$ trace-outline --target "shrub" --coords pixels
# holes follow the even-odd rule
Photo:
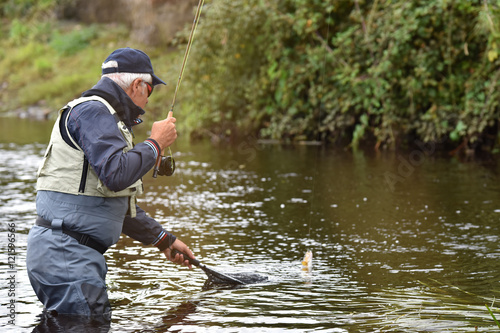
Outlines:
[[[257,131],[262,137],[324,140],[348,144],[354,147],[363,142],[380,147],[393,147],[418,139],[423,141],[444,140],[475,142],[483,141],[496,125],[499,114],[499,60],[500,2],[440,1],[393,1],[385,0],[363,1],[282,0],[274,1],[250,0],[218,0],[207,7],[202,17],[189,65],[189,97],[203,125],[222,134],[233,126],[243,126],[250,131]]]

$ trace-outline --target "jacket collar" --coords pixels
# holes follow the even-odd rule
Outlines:
[[[104,98],[115,110],[120,119],[124,122],[126,126],[131,127],[142,122],[138,117],[146,112],[134,103],[122,88],[111,79],[104,77],[91,89],[86,91],[82,95],[83,97],[92,96],[98,96]]]

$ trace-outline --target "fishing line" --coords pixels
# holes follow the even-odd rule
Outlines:
[[[330,32],[330,24],[328,19],[326,40],[325,42],[317,30],[316,33],[325,48],[325,52],[323,64],[323,68],[320,81],[322,89],[320,93],[319,114],[318,113],[317,124],[318,132],[317,137],[318,141],[321,141],[321,135],[320,131],[322,111],[324,105],[323,100],[323,96],[325,89],[326,64],[327,62],[327,52],[332,50],[328,47],[328,43]],[[312,183],[310,204],[309,213],[308,227],[307,238],[309,241],[311,238],[311,227],[312,215],[314,214],[313,205],[314,207],[315,187],[315,181],[318,171],[319,155],[321,151],[320,146],[316,154],[314,170]],[[308,248],[302,262],[303,268],[301,268],[309,273],[312,269],[313,252]]]
[[[322,95],[320,99],[319,110],[317,121],[318,134],[317,135],[318,141],[321,141],[321,136],[320,132],[322,111],[324,105],[323,98],[325,87],[326,66],[327,60],[327,52],[330,51],[328,47],[328,42],[330,34],[330,24],[328,21],[327,28],[327,33],[324,48],[325,46],[325,52],[323,64],[323,68],[320,81],[321,81],[322,91],[321,93]],[[313,210],[315,191],[315,183],[316,176],[318,172],[318,166],[319,160],[320,148],[318,148],[316,155],[312,186],[311,193],[311,200],[309,216],[308,227],[308,231],[307,238],[311,238],[311,225]],[[331,12],[329,17],[331,17]]]
[[[169,112],[173,112],[174,107],[176,100],[177,95],[182,79],[185,67],[186,67],[187,60],[190,53],[191,47],[195,32],[197,28],[201,14],[203,5],[205,0],[200,0],[197,7],[196,12],[192,26],[182,64],[179,75],[170,110]],[[156,162],[153,174],[153,178],[157,178],[158,173],[161,162],[161,156],[159,156]],[[169,146],[168,148],[169,154],[172,159],[172,152]]]
[[[170,111],[174,112],[173,111],[176,99],[177,93],[181,83],[186,63],[190,53],[192,43],[199,21],[199,20],[204,2],[204,0],[200,0],[198,4],[198,5],[190,34],[184,57],[179,76],[174,95]]]

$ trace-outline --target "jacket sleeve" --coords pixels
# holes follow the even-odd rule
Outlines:
[[[123,150],[127,144],[117,125],[115,118],[102,103],[95,101],[89,101],[76,106],[72,111],[68,120],[68,131],[84,152],[90,164],[104,184],[113,191],[119,191],[125,189],[143,176],[154,166],[158,152],[149,139],[134,146],[135,147],[124,154]]]
[[[132,238],[141,242],[146,245],[153,245],[158,247],[162,251],[169,247],[176,239],[176,237],[162,228],[162,226],[155,220],[147,215],[140,207],[136,206],[137,213],[135,218],[131,218],[128,214],[124,221],[122,232]]]

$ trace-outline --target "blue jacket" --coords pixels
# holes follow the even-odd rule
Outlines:
[[[71,112],[68,121],[68,133],[83,150],[91,166],[106,186],[113,191],[119,191],[125,189],[147,173],[154,165],[159,152],[157,143],[150,139],[137,144],[128,153],[123,153],[126,143],[116,124],[116,120],[102,103],[94,100],[77,105]],[[117,218],[123,222],[122,232],[134,239],[147,245],[152,244],[163,250],[174,241],[175,237],[163,229],[159,223],[149,216],[137,206],[137,215],[134,219],[127,215],[126,198],[104,198],[107,202],[108,208],[121,206],[121,209],[116,208],[110,217],[102,216],[103,220],[107,218],[113,220]],[[141,122],[138,117],[146,112],[137,106],[117,84],[108,78],[102,78],[93,88],[83,93],[82,96],[96,95],[102,97],[111,104],[120,118],[130,129]],[[89,221],[82,225],[78,221],[78,216],[74,216],[73,221],[65,221],[65,225],[70,223],[73,230],[89,234],[109,245],[118,242],[117,231],[101,227],[104,222],[96,223],[95,227]],[[51,216],[42,216],[51,200],[44,199],[46,194],[39,193],[37,197],[37,212],[44,218],[51,220]],[[84,196],[71,197],[66,195],[69,200],[74,200],[79,204],[89,199]],[[100,230],[108,235],[103,234],[99,237]],[[60,123],[64,123],[64,115]]]

